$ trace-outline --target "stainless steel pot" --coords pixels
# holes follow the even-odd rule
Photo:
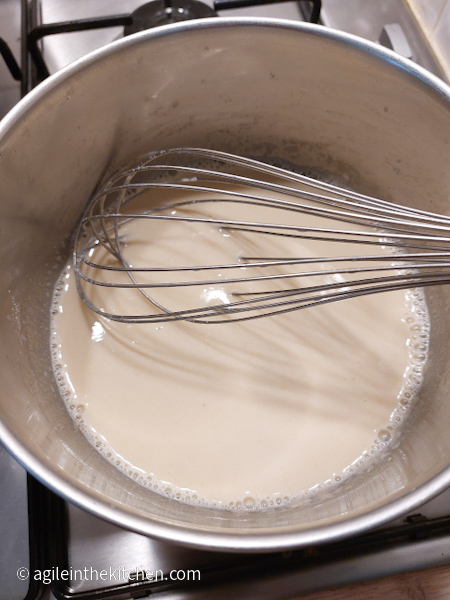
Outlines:
[[[67,255],[70,233],[91,193],[105,174],[147,152],[160,148],[187,145],[212,147],[262,157],[270,155],[335,174],[357,189],[422,208],[449,213],[450,91],[442,82],[392,53],[364,41],[315,26],[256,19],[212,19],[160,28],[121,40],[69,66],[30,93],[0,124],[1,234],[1,373],[0,436],[4,444],[32,474],[58,493],[86,509],[133,530],[193,546],[241,551],[266,551],[340,538],[375,526],[413,508],[450,485],[450,287],[427,291],[432,323],[430,360],[423,388],[400,441],[387,459],[367,474],[347,481],[334,492],[318,501],[265,511],[233,513],[184,505],[144,489],[108,464],[78,432],[59,397],[50,366],[50,307],[53,284]]]

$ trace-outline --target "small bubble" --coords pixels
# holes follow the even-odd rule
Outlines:
[[[244,500],[244,507],[248,510],[255,508],[255,502],[254,498],[250,497],[246,497]]]
[[[378,434],[380,441],[387,443],[391,438],[391,435],[389,431],[385,429],[381,430],[380,430]]]

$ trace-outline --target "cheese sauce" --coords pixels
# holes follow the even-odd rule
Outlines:
[[[219,324],[197,324],[183,321],[139,325],[116,323],[89,311],[78,296],[72,265],[68,265],[62,274],[54,296],[52,346],[55,373],[68,411],[90,442],[119,469],[148,488],[184,502],[234,509],[252,509],[285,503],[339,482],[371,463],[395,439],[420,386],[428,348],[429,329],[426,303],[421,289],[362,297],[248,322]],[[269,242],[203,224],[195,229],[185,224],[163,224],[138,220],[129,222],[124,230],[126,256],[129,264],[193,264],[207,260],[224,265],[243,253],[267,257],[268,249],[277,256],[313,255],[319,253],[314,242],[277,238]],[[219,280],[227,274],[218,272],[216,284],[189,290],[154,292],[159,302],[172,308],[229,301],[229,293]],[[95,289],[96,304],[118,312],[150,310],[142,295],[132,291]],[[254,208],[242,206],[238,218],[254,220]],[[229,206],[214,206],[215,217],[229,216]],[[321,252],[339,254],[330,242]],[[386,252],[379,247],[370,252]]]

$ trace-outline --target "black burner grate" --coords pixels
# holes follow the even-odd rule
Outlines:
[[[153,0],[144,4],[132,13],[85,19],[80,19],[48,24],[38,24],[38,6],[36,0],[22,0],[22,70],[19,66],[7,44],[0,37],[0,51],[13,77],[17,80],[22,80],[22,95],[26,94],[38,83],[47,78],[50,74],[40,47],[40,42],[44,37],[65,33],[124,26],[124,36],[153,27],[184,20],[217,16],[216,11],[269,4],[285,3],[293,0],[215,0],[213,9],[198,0]],[[314,23],[319,23],[321,8],[321,0],[298,0],[299,8],[305,20]],[[30,56],[33,64],[30,64]]]
[[[369,533],[334,542],[311,546],[290,552],[242,555],[226,553],[192,552],[186,549],[186,557],[192,555],[192,561],[187,570],[200,572],[201,577],[190,581],[172,581],[166,572],[157,580],[145,579],[143,572],[131,573],[128,582],[104,586],[100,583],[92,589],[76,592],[67,576],[79,569],[70,561],[73,534],[70,529],[69,506],[66,502],[29,477],[30,534],[30,573],[34,569],[45,570],[52,580],[51,591],[58,600],[111,600],[124,597],[141,598],[149,595],[164,598],[212,598],[221,597],[221,590],[228,590],[234,599],[248,598],[249,587],[256,581],[259,589],[265,590],[262,598],[271,597],[271,586],[279,586],[283,582],[293,586],[293,592],[301,593],[324,587],[351,583],[368,577],[364,567],[365,561],[383,553],[397,556],[414,546],[418,555],[435,546],[447,547],[450,534],[450,516],[428,519],[419,513],[406,518],[402,524],[378,529]],[[43,589],[38,585],[34,585],[25,600],[36,600]],[[450,557],[443,552],[441,562],[433,556],[433,564],[447,563]],[[376,576],[389,574],[389,567],[383,566],[383,572],[372,574]],[[419,567],[413,562],[409,565],[401,564],[405,570]],[[99,519],[88,514],[87,519]],[[257,594],[252,594],[252,598],[261,598]],[[400,568],[398,563],[392,573]],[[155,571],[158,565],[150,565]]]

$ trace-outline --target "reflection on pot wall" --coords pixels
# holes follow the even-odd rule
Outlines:
[[[411,8],[427,35],[428,39],[434,50],[439,57],[448,74],[450,71],[450,0],[408,0]]]

